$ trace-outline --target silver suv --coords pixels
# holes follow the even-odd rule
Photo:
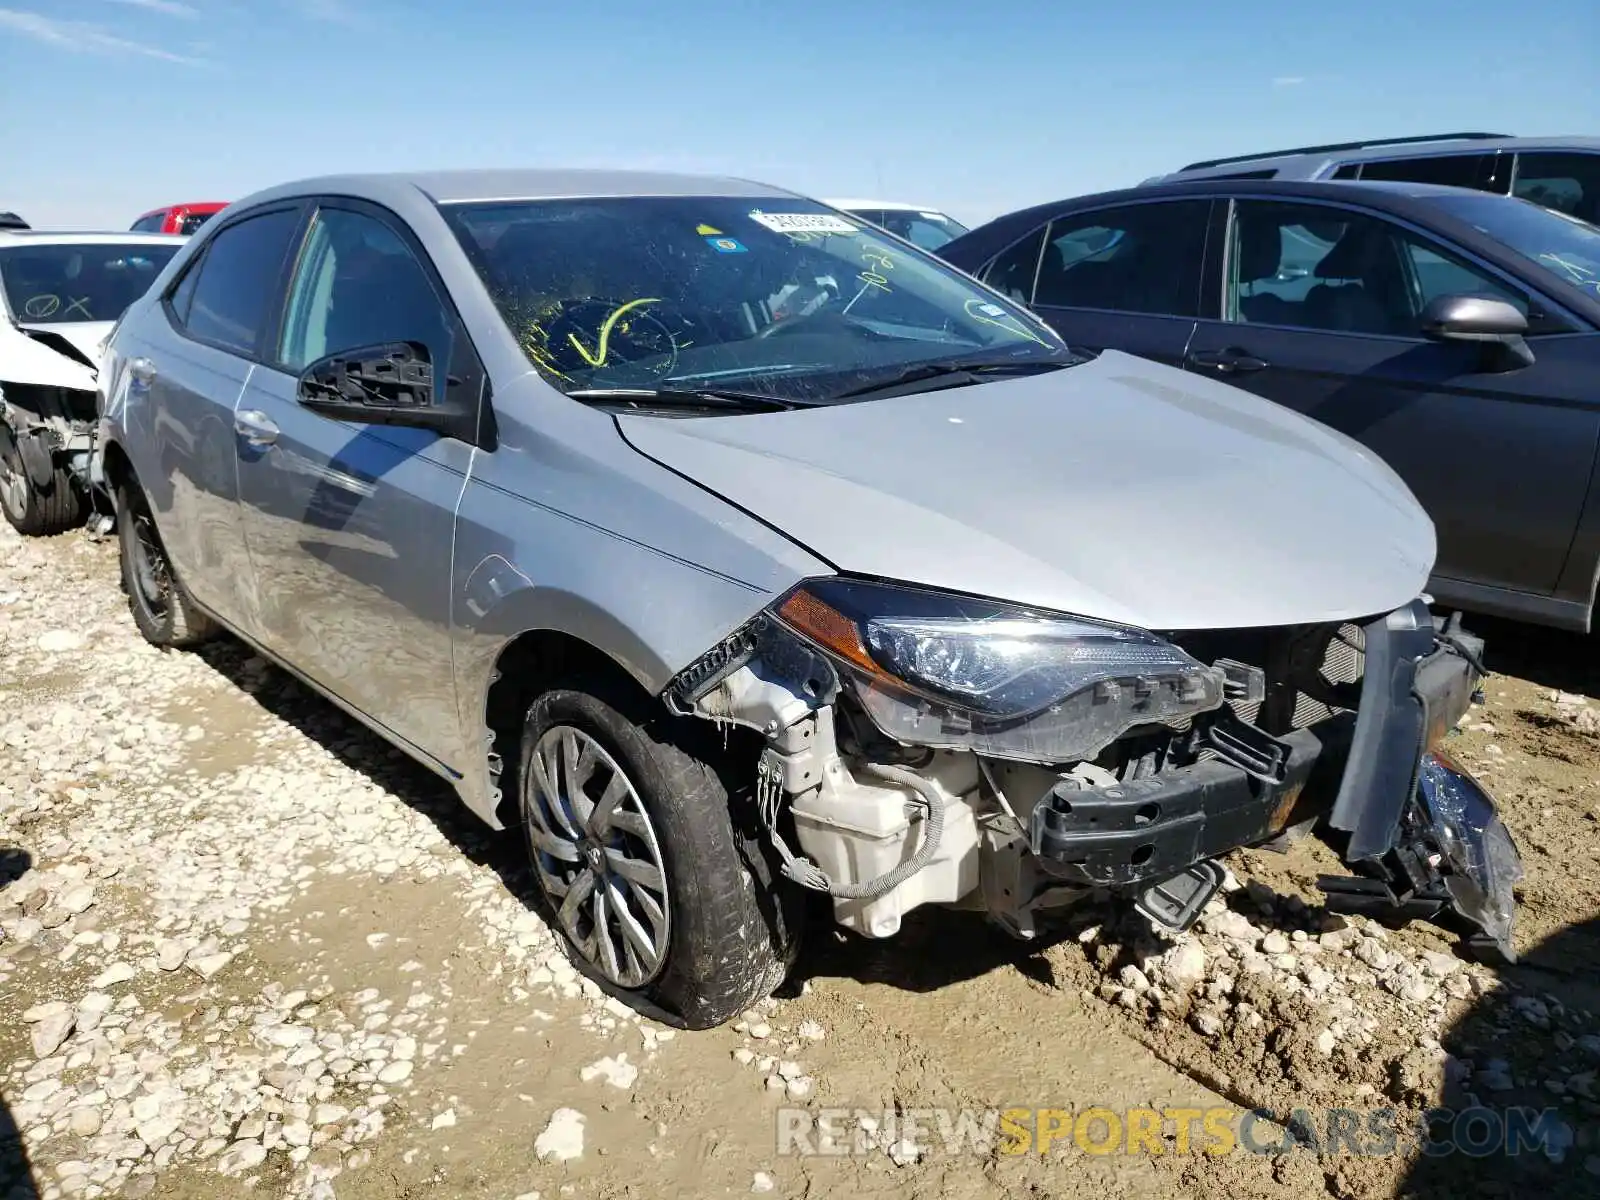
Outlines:
[[[1222,881],[1217,855],[1319,828],[1358,871],[1328,884],[1339,905],[1447,916],[1505,946],[1518,858],[1483,791],[1429,750],[1470,704],[1481,645],[1418,598],[1436,551],[1432,525],[1397,476],[1352,440],[1247,393],[1118,353],[1080,356],[1024,309],[903,241],[816,202],[746,181],[622,173],[513,172],[330,178],[279,187],[241,201],[202,230],[124,320],[110,343],[95,476],[114,489],[129,607],[157,646],[191,645],[225,628],[276,660],[447,779],[478,817],[525,836],[543,898],[579,966],[612,992],[697,1027],[720,1023],[778,984],[797,951],[807,891],[825,897],[844,928],[883,938],[922,904],[977,908],[1014,936],[1033,937],[1040,913],[1109,892],[1178,929],[1192,922]]]
[[[1144,181],[1149,183],[1196,179],[1371,180],[1438,184],[1516,196],[1593,223],[1600,223],[1600,137],[1521,137],[1485,132],[1465,132],[1353,141],[1195,161],[1176,172]]]

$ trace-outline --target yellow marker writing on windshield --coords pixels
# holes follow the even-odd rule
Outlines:
[[[575,334],[568,333],[568,340],[583,359],[592,367],[599,367],[605,364],[608,354],[609,337],[618,320],[630,310],[647,304],[659,302],[659,298],[640,298],[621,305],[610,314],[600,328],[595,351],[591,352],[580,341]]]
[[[999,320],[978,311],[985,303],[977,299],[967,300],[964,306],[967,315],[975,321],[993,326],[1013,335],[1019,335],[1048,348],[1049,343],[1022,325],[1016,318],[1003,314]]]

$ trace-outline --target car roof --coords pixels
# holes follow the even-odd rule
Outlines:
[[[822,202],[832,207],[846,211],[863,210],[905,211],[924,212],[947,216],[942,209],[936,206],[865,198],[854,198],[850,199],[824,199]]]
[[[32,229],[26,230],[0,229],[0,246],[44,245],[147,244],[153,245],[182,244],[188,240],[185,235],[129,232]]]
[[[229,202],[217,201],[203,201],[199,202],[181,202],[163,205],[149,210],[141,215],[140,219],[159,214],[182,210],[190,212],[203,211],[218,211],[227,207]]]
[[[1473,195],[1513,203],[1522,203],[1510,197],[1470,189],[1404,181],[1258,180],[1180,177],[1148,184],[1042,203],[998,217],[941,247],[936,254],[969,271],[1047,219],[1063,213],[1127,203],[1151,202],[1163,198],[1249,196],[1355,201],[1404,215],[1416,215],[1429,199],[1446,196]]]
[[[683,197],[721,195],[758,199],[797,198],[795,193],[757,182],[730,177],[662,172],[603,169],[483,169],[334,175],[302,179],[266,188],[237,202],[241,207],[271,200],[318,194],[339,194],[381,202],[419,193],[435,204],[495,201],[576,198]]]
[[[1441,154],[1482,152],[1583,151],[1600,151],[1600,137],[1584,135],[1528,136],[1473,133],[1402,139],[1390,139],[1288,148],[1195,161],[1156,179],[1164,180],[1190,173],[1217,171],[1246,170],[1255,167],[1279,166],[1310,159],[1327,162],[1376,161],[1431,156]]]

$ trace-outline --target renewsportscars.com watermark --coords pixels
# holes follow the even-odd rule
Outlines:
[[[1555,1109],[1469,1107],[1464,1109],[1434,1108],[1415,1115],[1390,1108],[1297,1108],[1287,1114],[1227,1107],[1088,1107],[1078,1108],[943,1109],[779,1108],[776,1112],[777,1153],[789,1156],[864,1156],[888,1152],[898,1160],[967,1155],[982,1157],[1081,1153],[1091,1155],[1281,1154],[1298,1151],[1326,1156],[1463,1155],[1478,1157],[1536,1154],[1559,1163],[1576,1142],[1600,1141],[1589,1129],[1577,1135]]]

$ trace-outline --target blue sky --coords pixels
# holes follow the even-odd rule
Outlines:
[[[936,205],[972,223],[1033,202],[1132,183],[1195,158],[1327,140],[1465,128],[1532,134],[1600,133],[1600,2],[1548,0],[1508,7],[1503,0],[1350,0],[1331,6],[1270,0],[1125,0],[1115,3],[812,0],[808,3],[494,0],[0,0],[0,209],[13,208],[34,224],[124,228],[145,209],[180,200],[235,199],[262,185],[338,170],[527,165],[607,165],[737,173],[822,196],[875,195]]]

